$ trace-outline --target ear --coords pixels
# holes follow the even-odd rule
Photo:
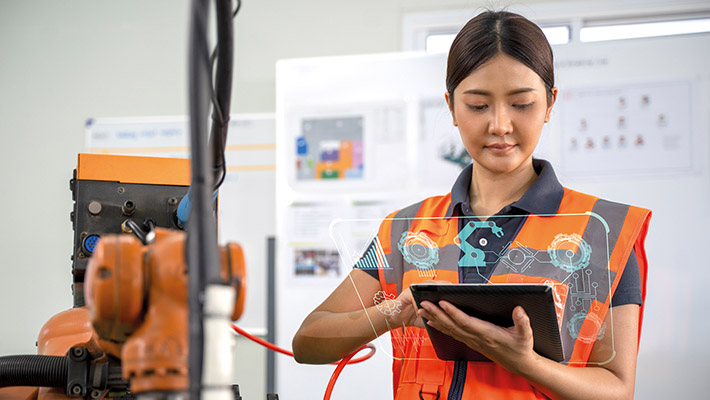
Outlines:
[[[445,93],[445,99],[452,117],[453,121],[453,125],[458,127],[458,123],[457,123],[455,114],[454,109],[453,100],[450,96],[448,91],[446,92]]]
[[[549,122],[551,113],[551,111],[556,101],[558,93],[558,89],[555,87],[551,88],[552,94],[552,99],[550,103],[551,104],[548,104],[544,121],[545,123]]]

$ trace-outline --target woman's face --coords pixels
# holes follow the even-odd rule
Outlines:
[[[557,90],[553,88],[553,100],[548,106],[545,86],[542,80],[534,71],[510,56],[500,53],[476,69],[455,88],[453,102],[447,92],[446,99],[452,114],[454,125],[458,127],[465,147],[475,162],[476,168],[482,168],[494,174],[503,174],[512,172],[531,164],[532,154],[539,140],[543,124],[548,121]]]

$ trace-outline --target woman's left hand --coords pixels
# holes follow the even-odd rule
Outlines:
[[[421,302],[421,308],[418,312],[420,316],[428,320],[428,325],[464,343],[469,347],[483,354],[514,374],[532,363],[537,355],[533,349],[533,335],[529,318],[521,306],[516,307],[513,311],[514,326],[504,328],[491,323],[468,315],[451,304],[445,301],[440,301],[438,306],[430,302]]]

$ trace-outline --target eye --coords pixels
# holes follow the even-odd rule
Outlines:
[[[485,105],[472,105],[468,104],[467,107],[471,110],[476,112],[480,112],[486,109],[488,106],[484,104]]]
[[[534,102],[529,102],[531,103],[519,104],[513,104],[513,107],[520,110],[525,110],[530,108],[536,103]]]

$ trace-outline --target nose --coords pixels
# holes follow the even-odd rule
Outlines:
[[[492,135],[497,135],[501,136],[512,132],[512,123],[510,117],[509,112],[505,106],[496,106],[491,116],[491,119],[489,123],[489,133]]]

